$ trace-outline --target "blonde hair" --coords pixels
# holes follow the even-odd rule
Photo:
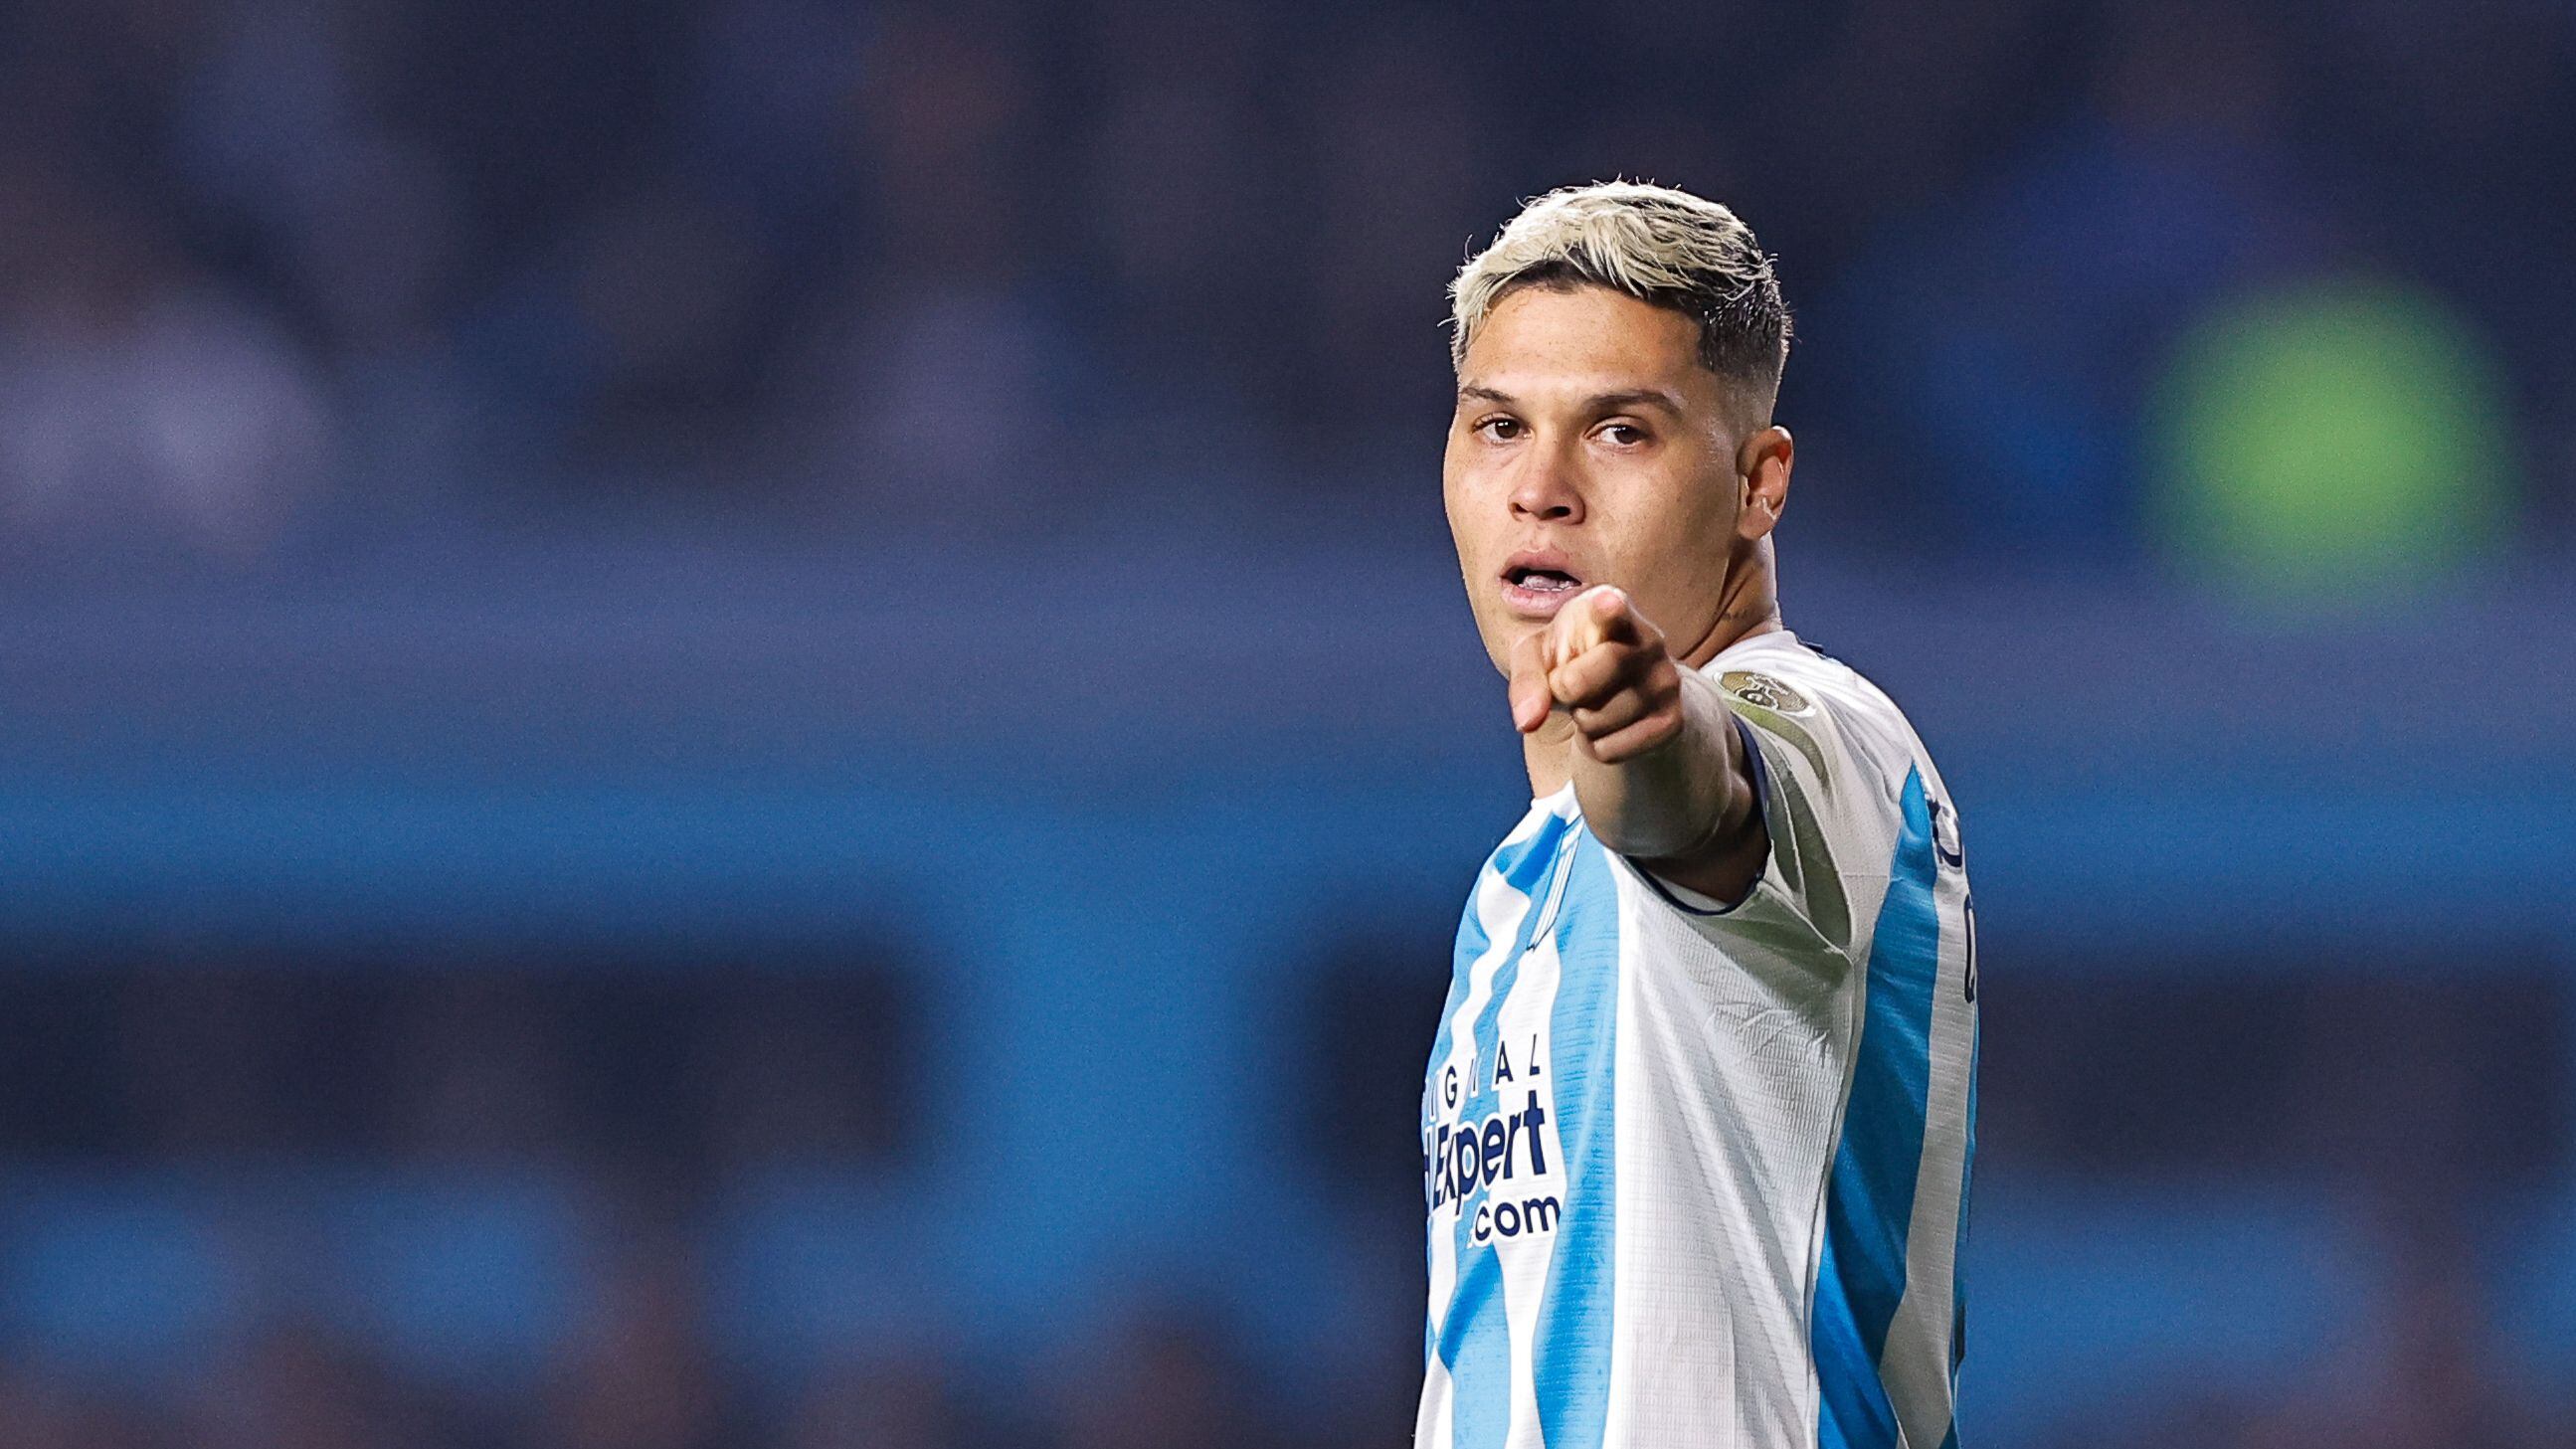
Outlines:
[[[1476,330],[1505,295],[1526,285],[1565,289],[1598,285],[1690,317],[1700,324],[1699,358],[1713,373],[1775,393],[1790,342],[1790,322],[1771,263],[1746,225],[1727,207],[1683,191],[1640,183],[1613,181],[1556,190],[1528,202],[1487,247],[1467,261],[1451,285],[1453,367],[1461,367]]]

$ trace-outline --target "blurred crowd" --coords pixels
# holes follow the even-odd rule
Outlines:
[[[1179,1270],[1140,1243],[1095,1299],[1051,1303],[996,1337],[907,1260],[935,1240],[943,1113],[939,989],[882,948],[730,956],[718,970],[643,953],[212,954],[171,948],[9,976],[0,1021],[0,1449],[1402,1449],[1419,1380],[1420,1222],[1405,1101],[1431,991],[1391,994],[1382,970],[1328,960],[1278,1050],[1317,1061],[1319,1117],[1343,1125],[1297,1144],[1298,1172],[1329,1186],[1337,1230],[1305,1241],[1292,1281],[1357,1285],[1342,1352],[1263,1344],[1255,1244]],[[2017,1433],[1977,1441],[2055,1449],[2187,1444],[2217,1449],[2536,1449],[2564,1443],[2576,1402],[2514,1335],[2512,1296],[2536,1293],[2514,1205],[2565,1176],[2568,1063],[2565,994],[2548,974],[2364,981],[2330,970],[2266,981],[2034,981],[2015,971],[2004,1009],[2018,1029],[1989,1062],[1981,1203],[2037,1178],[2156,1201],[2177,1182],[2239,1194],[2294,1182],[2318,1194],[2290,1249],[2341,1278],[2292,1355],[2235,1368],[2196,1335],[2262,1340],[2283,1330],[2213,1318],[2141,1324],[2157,1302],[2186,1303],[2150,1256],[2124,1267],[2049,1262],[2068,1243],[2117,1258],[2119,1235],[2015,1238],[1973,1278],[1966,1425],[2008,1401]],[[2080,1342],[1994,1353],[1997,1297],[2007,1318],[2048,1314],[2141,1351],[2105,1383],[2079,1377],[2104,1351]]]
[[[1103,506],[1308,524],[1420,484],[1446,404],[1442,285],[1523,194],[1616,173],[1690,186],[1736,203],[1778,255],[1806,337],[1787,401],[1821,461],[1801,508],[1870,544],[1956,543],[2087,562],[2133,555],[2154,531],[2152,404],[2187,332],[2235,298],[2316,278],[2356,279],[2440,312],[2505,439],[2479,466],[2533,548],[2566,545],[2576,487],[2576,209],[2552,200],[2576,165],[2576,21],[2549,0],[2479,0],[2428,26],[2410,3],[2227,5],[2205,0],[1990,0],[1931,13],[1899,0],[1506,7],[795,0],[347,0],[27,0],[0,14],[0,535],[38,553],[153,546],[242,558],[333,523],[668,506],[867,529],[933,523],[1044,535]]]
[[[607,1289],[572,1343],[533,1366],[534,1389],[504,1394],[399,1372],[363,1338],[299,1322],[268,1325],[227,1351],[211,1371],[178,1390],[153,1394],[17,1364],[0,1364],[0,1446],[15,1449],[656,1449],[1207,1449],[1297,1449],[1408,1443],[1409,1415],[1343,1410],[1292,1415],[1250,1375],[1232,1346],[1190,1310],[1134,1311],[1029,1386],[1015,1374],[925,1350],[833,1364],[773,1392],[728,1367],[695,1311],[682,1260],[649,1258]]]
[[[1122,1449],[1386,1442],[1403,1406],[1308,1407],[1298,1434],[1216,1305],[1140,1275],[1122,1299],[1050,1312],[1036,1355],[964,1349],[950,1307],[921,1300],[902,1260],[919,1231],[930,1104],[921,1101],[918,1004],[868,953],[745,960],[718,970],[560,952],[518,963],[177,952],[0,984],[0,1449],[737,1449]],[[867,1209],[892,1193],[895,1218]]]
[[[573,1344],[538,1367],[535,1391],[504,1397],[396,1374],[360,1340],[290,1323],[262,1330],[188,1391],[150,1398],[0,1363],[0,1445],[13,1449],[696,1449],[1402,1449],[1412,1441],[1407,1382],[1322,1407],[1283,1399],[1207,1315],[1176,1308],[1136,1310],[1029,1384],[965,1355],[899,1354],[832,1365],[775,1394],[759,1393],[712,1349],[671,1264],[658,1262],[612,1288]],[[2505,1386],[2455,1282],[2423,1281],[2371,1328],[2376,1339],[2337,1357],[2318,1383],[2262,1392],[2146,1377],[2113,1403],[2086,1403],[2020,1449],[2546,1449],[2567,1442],[2566,1397]]]

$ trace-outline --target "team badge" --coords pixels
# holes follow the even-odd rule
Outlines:
[[[1749,705],[1776,713],[1794,714],[1806,711],[1811,706],[1806,698],[1788,685],[1769,675],[1747,670],[1729,670],[1722,675],[1720,681],[1722,687]]]

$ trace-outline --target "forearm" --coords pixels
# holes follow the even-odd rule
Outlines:
[[[1633,859],[1671,865],[1684,878],[1698,874],[1702,863],[1738,856],[1743,833],[1755,818],[1755,800],[1748,760],[1732,716],[1714,687],[1694,671],[1680,671],[1680,723],[1671,740],[1618,761],[1603,761],[1580,736],[1574,741],[1570,771],[1587,824],[1607,848]]]

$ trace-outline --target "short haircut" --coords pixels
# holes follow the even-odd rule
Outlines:
[[[1461,368],[1476,329],[1506,295],[1523,287],[1601,286],[1690,317],[1700,325],[1699,359],[1712,373],[1755,389],[1766,402],[1776,393],[1790,340],[1790,321],[1772,266],[1750,229],[1727,207],[1683,191],[1640,183],[1614,181],[1560,189],[1528,202],[1487,248],[1467,261],[1452,284],[1452,361]]]

